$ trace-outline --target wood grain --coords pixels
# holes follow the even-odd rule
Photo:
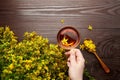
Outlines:
[[[94,41],[97,46],[97,52],[98,54],[105,63],[110,67],[112,73],[108,74],[104,73],[104,72],[99,63],[93,54],[89,54],[88,52],[84,51],[82,51],[85,58],[88,62],[86,66],[91,74],[97,79],[95,80],[120,80],[120,63],[120,35],[120,0],[10,0],[12,1],[6,0],[1,0],[0,5],[0,25],[2,26],[9,25],[10,27],[15,33],[19,40],[22,40],[24,32],[28,31],[29,32],[36,31],[38,34],[48,38],[49,39],[51,43],[57,43],[56,38],[57,32],[63,27],[69,25],[75,27],[79,32],[81,36],[81,41],[82,43],[85,38],[90,38]],[[89,31],[87,28],[89,24],[93,26],[93,31]],[[59,22],[62,19],[64,19],[64,23]]]

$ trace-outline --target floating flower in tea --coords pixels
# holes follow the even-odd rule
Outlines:
[[[69,36],[67,35],[63,35],[63,39],[61,41],[63,45],[67,47],[67,46],[71,46],[75,44],[76,40],[75,40]]]

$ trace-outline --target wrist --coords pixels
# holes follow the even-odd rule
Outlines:
[[[84,80],[82,79],[69,79],[72,80]]]
[[[83,80],[83,70],[79,71],[81,72],[76,73],[76,75],[72,76],[70,76],[70,80]]]
[[[83,80],[83,77],[77,77],[79,78],[69,79],[72,80]]]

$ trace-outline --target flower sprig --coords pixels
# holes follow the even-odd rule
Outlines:
[[[96,52],[96,46],[92,40],[90,39],[85,39],[83,43],[83,44],[80,45],[80,49],[84,50],[85,49],[90,52]]]
[[[68,41],[69,39],[64,36],[62,40],[61,41],[61,42],[63,45],[69,47],[67,46],[71,46],[75,43],[73,42],[68,43]]]

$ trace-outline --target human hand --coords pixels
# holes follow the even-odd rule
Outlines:
[[[73,80],[83,80],[83,73],[85,65],[84,64],[85,61],[83,56],[80,50],[78,49],[71,49],[71,50],[65,53],[68,57],[67,64],[69,68],[69,71],[68,71],[70,79]]]

